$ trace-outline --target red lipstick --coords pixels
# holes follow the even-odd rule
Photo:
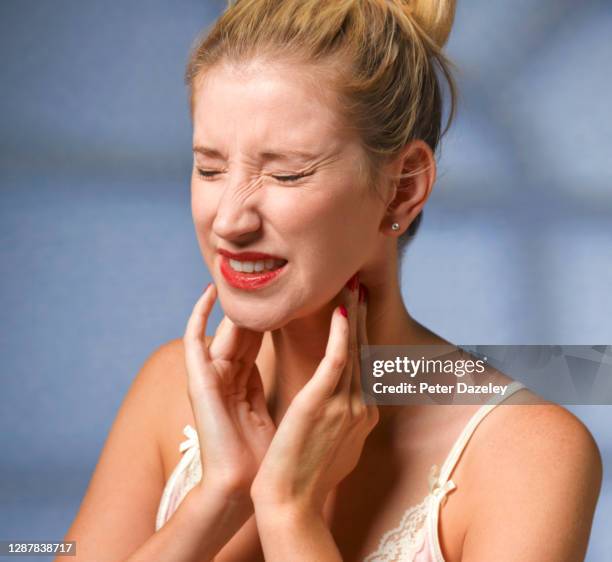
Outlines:
[[[256,252],[233,253],[223,250],[219,250],[221,257],[220,269],[221,273],[227,282],[233,287],[247,291],[253,291],[266,286],[276,279],[286,270],[287,260],[267,254]],[[285,262],[280,266],[273,270],[264,270],[260,272],[239,272],[230,267],[229,258],[241,261],[253,261],[273,259]]]

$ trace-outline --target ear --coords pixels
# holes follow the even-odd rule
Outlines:
[[[381,231],[386,234],[398,237],[403,234],[421,211],[431,193],[436,177],[436,163],[432,149],[427,143],[421,140],[415,140],[407,144],[403,151],[390,165],[389,172],[392,178],[387,199],[387,210],[381,224]],[[400,229],[392,230],[391,225],[398,222]],[[400,177],[404,174],[408,177]]]

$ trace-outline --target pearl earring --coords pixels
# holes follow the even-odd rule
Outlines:
[[[399,230],[400,226],[397,222],[394,222],[391,226],[392,230],[396,231]]]

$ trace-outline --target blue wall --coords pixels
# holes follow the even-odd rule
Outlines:
[[[193,233],[189,204],[191,132],[182,77],[189,47],[198,32],[221,12],[225,2],[170,2],[135,0],[124,3],[16,0],[0,2],[0,58],[3,78],[0,90],[0,238],[2,247],[0,442],[0,538],[61,539],[73,519],[122,398],[146,357],[162,343],[182,335],[187,317],[208,276]],[[612,141],[612,111],[607,103],[612,86],[612,4],[601,1],[537,0],[461,1],[447,52],[459,67],[460,104],[458,119],[443,143],[437,184],[426,208],[419,236],[408,250],[402,273],[402,287],[409,310],[419,320],[448,339],[465,344],[517,343],[612,344],[612,172],[609,164]],[[605,460],[606,479],[595,521],[588,561],[597,562],[610,558],[612,539],[604,525],[612,516],[612,487],[607,473],[612,463],[610,406],[572,406],[597,438]],[[450,264],[441,277],[438,263]],[[214,324],[221,319],[217,305]]]

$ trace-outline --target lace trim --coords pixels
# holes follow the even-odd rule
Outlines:
[[[365,558],[363,562],[406,562],[412,560],[417,553],[422,550],[426,537],[426,523],[431,503],[435,500],[443,501],[448,491],[456,487],[453,481],[449,479],[444,484],[440,484],[439,466],[433,465],[430,470],[428,481],[429,493],[420,503],[410,507],[404,513],[398,526],[386,532],[381,538],[376,550]],[[191,455],[174,485],[175,490],[168,490],[171,494],[169,505],[164,519],[164,523],[168,520],[189,491],[200,481],[202,474],[199,452],[199,445],[197,433],[190,425],[186,425],[182,432],[189,438],[180,443],[179,450]]]
[[[420,503],[407,509],[404,513],[398,526],[386,532],[382,537],[376,550],[365,558],[363,562],[410,562],[418,552],[422,550],[426,536],[426,520],[433,500],[444,501],[447,493],[456,487],[452,480],[447,480],[444,484],[440,484],[440,470],[438,465],[432,465],[428,479],[429,493]]]
[[[365,558],[363,562],[389,562],[406,561],[411,560],[418,551],[422,548],[425,537],[425,524],[430,496],[428,494],[422,502],[409,508],[404,514],[399,525],[395,528],[388,531],[381,538],[377,550]]]

